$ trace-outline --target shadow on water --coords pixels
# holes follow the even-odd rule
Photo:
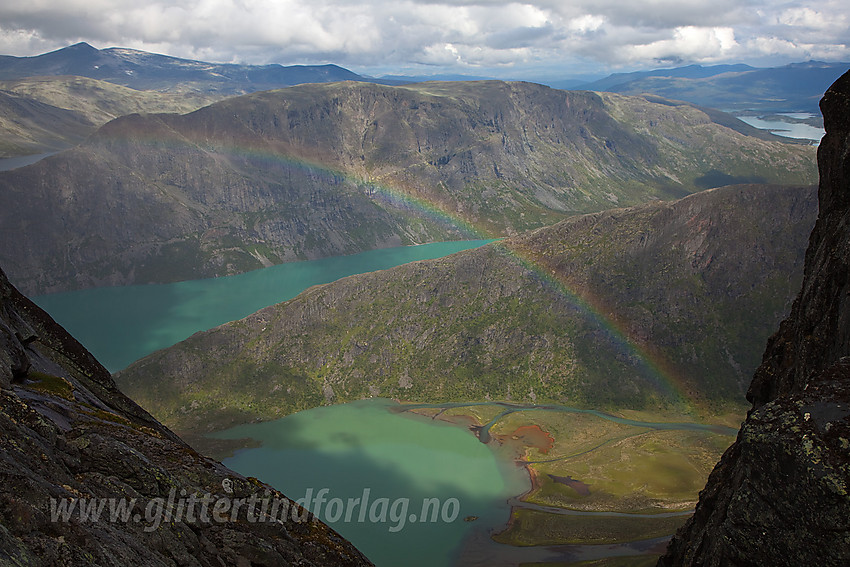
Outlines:
[[[505,480],[502,467],[488,447],[481,445],[465,430],[420,416],[387,413],[388,400],[369,400],[305,411],[273,422],[240,426],[214,435],[219,438],[253,438],[262,442],[262,448],[241,450],[223,463],[242,474],[259,478],[296,500],[311,496],[306,506],[358,547],[378,566],[456,566],[454,558],[474,530],[486,532],[504,526],[510,515],[509,497],[526,489],[527,477],[515,466],[514,479]],[[318,510],[316,500],[323,488],[323,503]]]
[[[34,301],[75,336],[112,372],[122,369],[134,361],[162,348],[168,347],[198,332],[247,316],[265,307],[291,299],[311,286],[331,282],[346,276],[389,268],[408,262],[436,258],[491,242],[486,240],[435,243],[367,251],[359,254],[283,264],[234,276],[164,284],[98,288],[33,297]]]
[[[761,184],[766,183],[766,178],[759,176],[736,176],[725,173],[715,169],[708,172],[702,176],[698,177],[695,181],[696,186],[703,189],[707,189],[736,184],[743,184],[754,183]]]
[[[47,157],[54,155],[60,152],[49,152],[45,153],[37,154],[0,159],[0,172],[4,171],[8,171],[33,164]]]
[[[512,566],[536,562],[566,562],[661,553],[669,538],[591,545],[555,545],[519,547],[497,543],[491,536],[505,527],[514,506],[550,513],[621,518],[657,518],[688,515],[690,511],[651,515],[554,509],[518,501],[515,497],[529,489],[527,472],[497,453],[497,448],[482,444],[463,427],[406,411],[414,405],[400,405],[388,400],[374,399],[307,410],[273,422],[239,426],[214,435],[219,438],[251,438],[261,443],[261,448],[243,450],[223,462],[238,472],[264,480],[297,501],[310,495],[309,508],[316,512],[316,496],[324,489],[319,517],[351,541],[379,566]],[[661,424],[623,420],[634,423],[690,428],[696,424]],[[425,501],[437,498],[440,506],[423,511]],[[515,412],[527,408],[521,404],[497,404]],[[445,407],[438,404],[415,404],[421,407]],[[368,510],[361,506],[368,496]]]

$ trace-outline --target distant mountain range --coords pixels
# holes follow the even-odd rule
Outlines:
[[[701,79],[713,77],[725,73],[736,73],[753,71],[757,69],[746,64],[735,64],[733,65],[716,65],[712,66],[690,65],[682,67],[612,74],[600,80],[584,83],[581,87],[586,87],[590,90],[609,91],[613,88],[645,79],[654,77],[692,79]]]
[[[383,81],[367,78],[335,65],[296,66],[219,64],[183,59],[124,48],[97,49],[85,43],[79,43],[56,51],[32,57],[0,56],[0,158],[55,151],[73,146],[111,119],[131,113],[189,112],[211,103],[231,96],[307,83],[322,83],[340,81]]]
[[[460,75],[415,76],[393,75],[377,78],[363,76],[334,65],[246,65],[213,63],[184,59],[123,48],[96,49],[84,42],[48,53],[31,57],[0,56],[0,158],[56,151],[76,145],[108,120],[131,113],[172,112],[185,113],[231,96],[307,83],[349,81],[396,85],[432,81],[482,81],[488,77]],[[767,112],[807,111],[817,114],[816,102],[822,91],[850,64],[809,62],[761,70],[745,65],[692,66],[613,75],[590,83],[578,76],[567,79],[539,79],[541,83],[560,89],[605,91],[638,95],[651,94],[713,108]]]
[[[722,413],[725,404],[739,404],[767,338],[788,310],[801,281],[805,247],[818,211],[814,188],[735,186],[702,192],[672,203],[656,203],[576,217],[499,243],[442,258],[351,277],[308,290],[296,298],[195,336],[131,365],[115,377],[123,390],[179,433],[201,433],[259,419],[267,420],[320,404],[378,396],[430,402],[475,399],[553,402],[597,408],[668,408],[695,401],[702,411]]]
[[[80,146],[26,167],[0,174],[0,225],[3,231],[0,259],[13,280],[30,294],[111,284],[163,282],[236,273],[280,262],[345,254],[378,247],[484,235],[503,235],[551,224],[574,214],[683,196],[703,189],[736,182],[815,183],[814,148],[784,143],[725,114],[662,100],[557,90],[535,84],[494,82],[421,83],[402,88],[355,82],[305,85],[235,97],[185,115],[131,115],[111,121]]]
[[[347,80],[395,85],[414,82],[492,80],[492,77],[452,74],[426,76],[408,75],[387,75],[377,78],[361,75],[336,65],[249,65],[210,63],[116,47],[99,50],[86,43],[80,43],[48,53],[31,57],[0,56],[0,81],[41,76],[73,75],[100,80],[135,89],[185,93],[191,92],[219,98],[306,83],[321,83]],[[623,94],[654,94],[672,99],[725,110],[803,111],[818,112],[817,101],[826,88],[849,67],[850,63],[809,61],[770,68],[757,68],[742,64],[704,66],[698,65],[615,74],[593,81],[582,75],[567,78],[541,77],[535,81],[555,88],[615,92]]]
[[[139,90],[154,90],[164,92],[193,92],[229,96],[305,83],[319,83],[339,81],[368,81],[364,77],[336,65],[283,66],[278,64],[262,65],[219,64],[184,59],[118,47],[99,50],[86,43],[79,43],[56,51],[32,57],[0,56],[0,80],[20,79],[28,77],[70,75],[92,78]]]
[[[818,102],[824,91],[850,67],[850,63],[843,62],[833,63],[812,61],[771,68],[753,68],[745,65],[693,66],[643,72],[616,74],[597,81],[581,85],[575,88],[597,91],[606,91],[632,95],[653,94],[670,99],[686,101],[703,106],[725,110],[755,110],[765,112],[782,112],[801,111],[819,114]]]
[[[769,68],[758,68],[743,64],[732,64],[705,66],[697,65],[613,74],[596,80],[582,80],[580,76],[565,78],[539,77],[533,81],[560,89],[601,91],[632,95],[654,94],[668,99],[685,101],[702,106],[730,111],[787,112],[799,111],[819,114],[818,101],[828,86],[850,67],[850,63],[810,61]],[[420,76],[387,75],[381,79],[408,82],[419,82],[431,80],[481,80],[489,78],[458,75]]]

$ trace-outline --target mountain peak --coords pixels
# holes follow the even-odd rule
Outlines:
[[[99,51],[89,44],[85,42],[80,42],[67,47],[63,50],[69,51],[73,50],[78,51]]]
[[[58,50],[32,57],[0,57],[0,80],[12,80],[38,76],[72,75],[92,78],[140,90],[184,93],[188,91],[227,96],[280,88],[303,83],[317,83],[344,80],[365,80],[356,73],[335,65],[303,65],[295,66],[223,64],[187,59],[122,47],[112,47],[100,50],[85,42],[80,42]]]

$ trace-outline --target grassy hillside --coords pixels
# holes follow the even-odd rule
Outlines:
[[[0,158],[5,158],[56,151],[66,148],[81,140],[97,126],[80,113],[44,103],[0,88]]]
[[[10,157],[65,149],[82,141],[100,126],[117,117],[134,113],[171,112],[186,113],[215,101],[215,97],[196,94],[169,94],[150,91],[140,91],[97,80],[72,76],[38,77],[0,81],[0,105],[4,106],[0,118],[0,157]]]
[[[672,203],[659,203],[580,216],[531,233],[438,260],[408,264],[390,270],[350,277],[308,290],[294,299],[193,337],[135,363],[115,377],[122,389],[170,426],[186,434],[214,430],[239,422],[273,418],[320,404],[378,395],[419,401],[480,400],[552,401],[594,408],[647,408],[715,414],[741,404],[749,375],[757,365],[767,337],[787,311],[800,282],[804,249],[816,215],[814,189],[739,185],[700,193]]]

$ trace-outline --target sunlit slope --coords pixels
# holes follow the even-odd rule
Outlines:
[[[272,418],[319,404],[377,396],[423,401],[479,400],[550,401],[593,408],[643,408],[714,414],[742,405],[748,376],[758,364],[767,337],[787,312],[802,275],[803,253],[818,209],[813,189],[737,185],[700,193],[672,203],[659,203],[580,216],[531,233],[437,260],[419,262],[314,287],[294,299],[193,337],[136,363],[116,376],[121,387],[166,424],[186,433],[213,430],[233,423]]]

